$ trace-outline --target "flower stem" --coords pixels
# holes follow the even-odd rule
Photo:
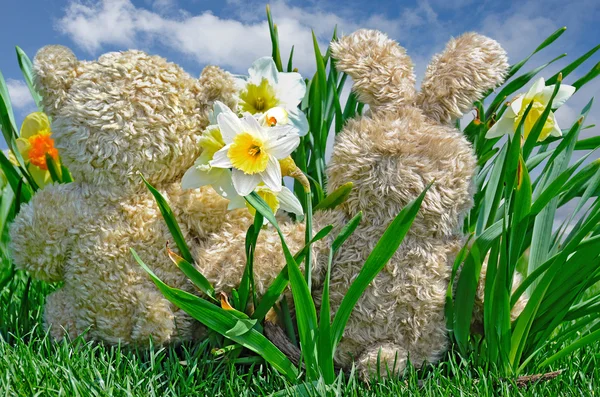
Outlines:
[[[306,199],[305,232],[305,243],[308,247],[305,259],[305,274],[306,280],[308,287],[309,292],[311,292],[312,280],[311,282],[312,270],[312,249],[310,246],[310,242],[312,239],[312,195],[310,189],[305,190],[306,195]]]

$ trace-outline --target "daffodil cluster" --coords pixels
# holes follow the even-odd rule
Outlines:
[[[306,92],[306,88],[303,78],[297,73],[282,73],[278,72],[271,58],[261,58],[254,63],[247,79],[237,78],[236,83],[239,90],[238,107],[235,111],[220,102],[216,102],[207,127],[200,139],[200,145],[203,150],[201,155],[183,177],[182,188],[189,189],[209,185],[223,197],[229,200],[228,209],[242,208],[247,205],[243,197],[255,192],[264,199],[275,213],[279,208],[299,215],[303,213],[301,204],[291,191],[282,184],[282,168],[280,161],[288,165],[291,153],[299,146],[301,136],[308,132],[308,123],[304,114],[298,107]]]

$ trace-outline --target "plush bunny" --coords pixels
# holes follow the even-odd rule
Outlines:
[[[362,223],[334,259],[331,284],[332,312],[336,310],[353,279],[387,226],[404,206],[419,195],[429,183],[433,183],[412,226],[398,251],[369,287],[356,306],[336,353],[337,363],[347,367],[354,359],[363,373],[378,371],[385,375],[388,368],[403,371],[408,358],[416,367],[425,362],[435,362],[447,349],[447,334],[444,315],[445,298],[454,257],[465,242],[461,230],[463,217],[472,205],[472,184],[476,166],[476,158],[471,145],[454,124],[487,91],[502,83],[508,69],[506,53],[495,40],[473,33],[467,33],[449,42],[443,52],[435,56],[428,67],[419,92],[416,91],[412,62],[404,49],[381,33],[373,30],[360,30],[333,43],[331,50],[338,69],[349,74],[354,81],[354,90],[361,101],[369,105],[369,114],[350,121],[336,138],[333,156],[328,168],[330,191],[349,181],[354,182],[354,189],[340,210],[347,220],[360,210],[364,214]]]
[[[476,166],[476,158],[470,142],[452,125],[487,91],[502,83],[508,67],[506,53],[495,40],[473,33],[468,33],[450,41],[442,53],[434,57],[427,70],[420,93],[416,91],[412,62],[402,47],[378,31],[360,30],[333,43],[331,49],[338,70],[348,73],[354,81],[354,90],[361,101],[370,106],[367,113],[348,122],[335,141],[332,157],[327,169],[329,193],[351,180],[355,185],[347,201],[333,211],[319,212],[315,215],[315,231],[328,224],[334,224],[332,236],[359,211],[363,212],[363,221],[334,257],[331,278],[330,293],[333,316],[371,251],[394,217],[432,182],[416,218],[401,246],[383,270],[370,285],[356,305],[335,355],[336,364],[349,368],[355,361],[363,377],[376,372],[386,376],[388,370],[403,371],[409,358],[415,366],[437,361],[449,346],[444,314],[445,298],[454,257],[465,242],[461,229],[463,217],[472,205],[472,184]],[[223,268],[232,264],[241,277],[244,261],[244,232],[232,226],[226,233],[213,234],[197,254],[200,268],[218,280],[212,270],[218,262]],[[267,263],[275,274],[283,267],[284,262],[277,244],[277,235],[267,228],[257,246],[255,263]],[[315,299],[319,301],[330,239],[315,246]],[[286,239],[295,241],[304,230],[298,226],[283,225]]]
[[[75,183],[49,185],[35,194],[30,203],[22,207],[11,228],[11,246],[14,262],[37,279],[65,284],[48,297],[45,309],[45,322],[54,338],[61,339],[66,331],[72,337],[88,331],[86,337],[112,343],[147,344],[150,337],[158,344],[193,338],[197,325],[189,316],[166,300],[131,255],[130,248],[134,248],[162,279],[170,285],[193,292],[192,285],[167,256],[165,247],[171,236],[153,198],[141,180],[139,171],[168,199],[186,240],[193,250],[209,234],[225,225],[232,219],[242,227],[253,220],[246,209],[227,212],[227,202],[210,188],[182,191],[180,187],[181,177],[200,154],[198,142],[216,100],[235,105],[235,90],[232,76],[216,67],[206,67],[199,79],[193,78],[176,65],[138,51],[115,52],[103,55],[96,61],[79,61],[69,49],[61,46],[48,46],[39,51],[34,62],[35,86],[42,95],[44,109],[52,119],[52,132],[63,163],[71,170]]]

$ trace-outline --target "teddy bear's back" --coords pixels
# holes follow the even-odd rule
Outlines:
[[[65,261],[64,279],[66,292],[73,295],[75,323],[80,333],[90,326],[89,337],[116,343],[147,344],[150,335],[157,344],[180,339],[191,339],[195,326],[192,319],[165,299],[133,257],[130,248],[135,249],[139,256],[164,282],[173,287],[193,292],[193,287],[186,277],[168,257],[165,244],[169,241],[173,250],[177,249],[153,197],[144,192],[120,201],[99,200],[93,196],[98,193],[81,188],[79,205],[79,223],[72,226],[69,231],[77,239]],[[181,229],[192,248],[198,242],[189,236],[189,230],[182,221]]]

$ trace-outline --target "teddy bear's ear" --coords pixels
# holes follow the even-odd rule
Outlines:
[[[343,37],[331,44],[331,51],[333,58],[337,60],[336,65],[337,69],[347,73],[354,81],[354,90],[358,95],[360,101],[367,104],[372,108],[392,108],[402,105],[412,103],[415,95],[415,79],[412,62],[404,48],[381,32],[374,30],[361,29],[347,36]]]
[[[217,100],[222,102],[231,108],[234,108],[236,104],[236,97],[237,89],[232,75],[217,66],[210,65],[205,67],[201,74],[199,81],[200,85],[200,92],[197,99],[203,104],[210,106],[210,110],[212,110],[212,104]]]
[[[509,66],[505,50],[495,41],[487,37],[474,33],[467,33],[450,41],[443,52],[434,56],[428,67],[417,98],[417,103],[428,116],[441,123],[449,123],[463,116],[465,112],[471,109],[473,102],[481,98],[486,91],[494,88],[503,82]]]
[[[79,62],[73,52],[66,47],[58,45],[46,46],[39,50],[34,59],[34,85],[43,97],[44,110],[52,116],[66,99],[68,90],[76,76],[76,69]]]

